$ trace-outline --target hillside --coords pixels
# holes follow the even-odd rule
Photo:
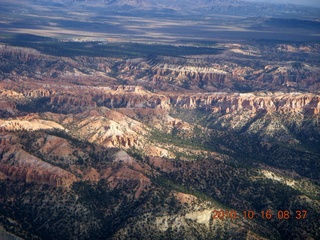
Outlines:
[[[1,108],[0,131],[0,223],[6,230],[26,239],[212,239],[220,237],[224,239],[319,239],[320,182],[319,173],[320,110],[319,71],[317,66],[318,44],[298,45],[278,44],[275,52],[268,53],[268,44],[264,48],[246,45],[219,46],[219,51],[212,54],[181,56],[143,56],[132,58],[118,56],[108,57],[76,56],[70,57],[45,54],[35,49],[7,46],[1,46],[1,61],[0,104]],[[244,60],[253,55],[257,60],[254,66]],[[303,62],[303,56],[310,56],[308,62]],[[279,61],[267,60],[271,56]],[[291,61],[292,56],[296,56],[296,62]],[[247,214],[254,210],[254,216]]]

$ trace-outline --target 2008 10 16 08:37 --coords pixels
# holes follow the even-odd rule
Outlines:
[[[237,219],[241,217],[251,220],[259,218],[269,220],[274,219],[285,220],[294,219],[298,220],[305,219],[307,216],[307,210],[297,210],[293,211],[285,210],[279,210],[275,212],[273,212],[270,210],[263,210],[259,213],[252,210],[246,210],[241,213],[240,213],[235,210],[226,210],[221,209],[217,210],[213,210],[212,213],[212,218],[215,219],[225,220],[226,219]]]

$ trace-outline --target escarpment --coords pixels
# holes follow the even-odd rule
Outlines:
[[[206,85],[215,84],[223,84],[227,81],[231,79],[231,75],[227,72],[218,68],[193,67],[192,66],[188,67],[174,66],[165,66],[167,65],[161,66],[153,67],[153,73],[152,80],[156,82],[162,81],[171,82],[175,82],[183,86],[189,86],[189,87],[193,85],[202,87]]]
[[[26,97],[37,98],[44,97],[48,97],[52,95],[54,92],[55,91],[44,89],[35,89],[30,91],[26,91],[23,93]]]
[[[0,46],[0,56],[4,64],[5,72],[0,75],[0,79],[46,79],[47,81],[58,82],[63,79],[63,83],[71,83],[80,86],[88,86],[88,82],[92,82],[91,86],[103,85],[108,86],[118,84],[147,86],[153,89],[171,91],[178,89],[185,91],[195,90],[203,92],[218,91],[237,91],[241,92],[256,91],[288,91],[292,92],[307,91],[314,91],[320,87],[320,71],[318,61],[319,48],[317,44],[294,46],[286,44],[277,44],[273,46],[266,45],[263,49],[248,45],[230,45],[226,44],[221,47],[226,48],[218,55],[195,55],[188,57],[153,56],[129,59],[121,59],[101,57],[77,57],[73,58],[44,55],[35,50],[21,48]],[[46,92],[29,92],[29,95],[47,96]],[[293,51],[284,51],[284,49],[296,49]],[[280,57],[274,58],[278,53]],[[20,64],[14,64],[15,60]],[[248,56],[255,56],[249,59]],[[305,61],[310,58],[310,62]],[[294,61],[290,58],[294,57]]]
[[[294,46],[261,43],[264,47],[239,44],[220,45],[216,54],[200,55],[159,56],[148,54],[134,58],[120,56],[116,58],[76,56],[70,57],[49,56],[30,49],[0,46],[0,223],[15,233],[33,232],[34,236],[19,234],[26,239],[215,239],[219,238],[260,239],[317,239],[319,221],[319,175],[320,113],[318,45]],[[293,215],[296,209],[307,209],[306,219],[282,221],[276,211],[288,210]],[[262,219],[261,211],[272,211],[272,220]],[[96,43],[87,42],[83,53],[90,52]],[[249,213],[258,217],[253,220],[243,217],[243,212]],[[238,218],[230,219],[236,213]],[[112,49],[113,54],[119,49]]]
[[[43,111],[64,112],[62,113],[73,112],[75,113],[103,106],[104,107],[118,109],[124,108],[131,109],[145,109],[147,108],[168,110],[173,107],[189,109],[194,109],[198,108],[210,110],[214,112],[230,113],[244,110],[254,112],[263,111],[285,113],[306,113],[314,115],[319,113],[319,95],[310,93],[294,92],[290,93],[278,92],[233,93],[219,92],[192,93],[166,92],[162,92],[156,93],[148,91],[144,88],[139,86],[127,86],[119,85],[105,89],[102,87],[84,87],[68,91],[56,92],[44,89],[34,89],[24,94],[33,100],[20,104],[23,108],[29,111],[34,111],[39,110]],[[12,114],[17,113],[16,103],[3,99],[0,103]],[[36,109],[33,105],[37,103],[42,104]],[[23,99],[19,99],[18,102],[23,102]]]
[[[67,86],[71,89],[72,85],[65,85],[62,91],[55,91],[47,90],[55,86],[53,84],[47,84],[47,89],[37,89],[24,92],[25,98],[17,99],[13,102],[2,101],[7,110],[13,113],[16,111],[17,104],[20,110],[25,110],[29,112],[47,111],[65,113],[76,113],[102,106],[110,108],[149,108],[170,109],[170,99],[164,94],[157,94],[148,91],[142,87],[136,86],[127,86],[119,85],[107,88],[101,87],[89,87],[85,86],[80,88],[75,87],[74,89],[66,90]]]
[[[312,94],[294,93],[290,94],[280,93],[260,94],[262,95],[250,93],[244,94],[210,93],[211,94],[200,94],[176,96],[172,96],[172,105],[178,107],[189,109],[193,109],[200,108],[210,110],[214,112],[228,113],[229,114],[236,113],[242,111],[256,112],[261,111],[284,113],[300,113],[304,114],[307,113],[313,115],[319,114],[320,108],[320,99],[319,95]]]

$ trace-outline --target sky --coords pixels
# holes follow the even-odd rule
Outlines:
[[[270,2],[277,3],[287,3],[303,5],[312,6],[320,7],[320,0],[246,0],[244,1],[259,2],[267,2],[272,3]]]

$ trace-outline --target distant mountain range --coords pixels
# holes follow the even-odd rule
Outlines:
[[[187,0],[183,1],[179,0],[162,0],[158,1],[154,0],[54,0],[52,1],[42,0],[32,1],[32,4],[43,4],[60,7],[64,5],[72,6],[77,5],[95,7],[103,7],[107,6],[116,9],[114,10],[121,9],[129,10],[133,8],[139,10],[171,10],[184,13],[197,12],[228,15],[245,16],[272,16],[285,17],[289,15],[294,16],[319,16],[319,9],[315,8],[315,9],[305,6],[290,4],[284,1],[277,2],[273,1],[264,2],[261,0],[254,2],[254,0],[246,0],[242,1],[238,0],[193,0],[195,1]],[[300,3],[296,1],[292,3]]]
[[[297,5],[316,6],[320,6],[319,2],[315,0],[302,1],[300,0],[294,0],[290,1],[286,0],[269,0],[271,1],[263,0],[196,0],[192,1],[188,0],[183,1],[179,0],[162,0],[158,1],[154,0],[62,0],[59,2],[67,2],[69,1],[74,2],[93,3],[97,3],[102,2],[106,4],[118,5],[141,6],[151,6],[156,7],[161,6],[170,8],[174,6],[177,7],[189,6],[195,7],[199,7],[217,5],[235,5],[241,4],[241,5],[250,3],[250,4],[254,3],[283,4]]]
[[[320,7],[320,1],[316,0],[268,0],[270,1],[264,0],[246,0],[244,1],[253,2],[266,2],[278,4],[291,4],[302,5],[307,6]]]

